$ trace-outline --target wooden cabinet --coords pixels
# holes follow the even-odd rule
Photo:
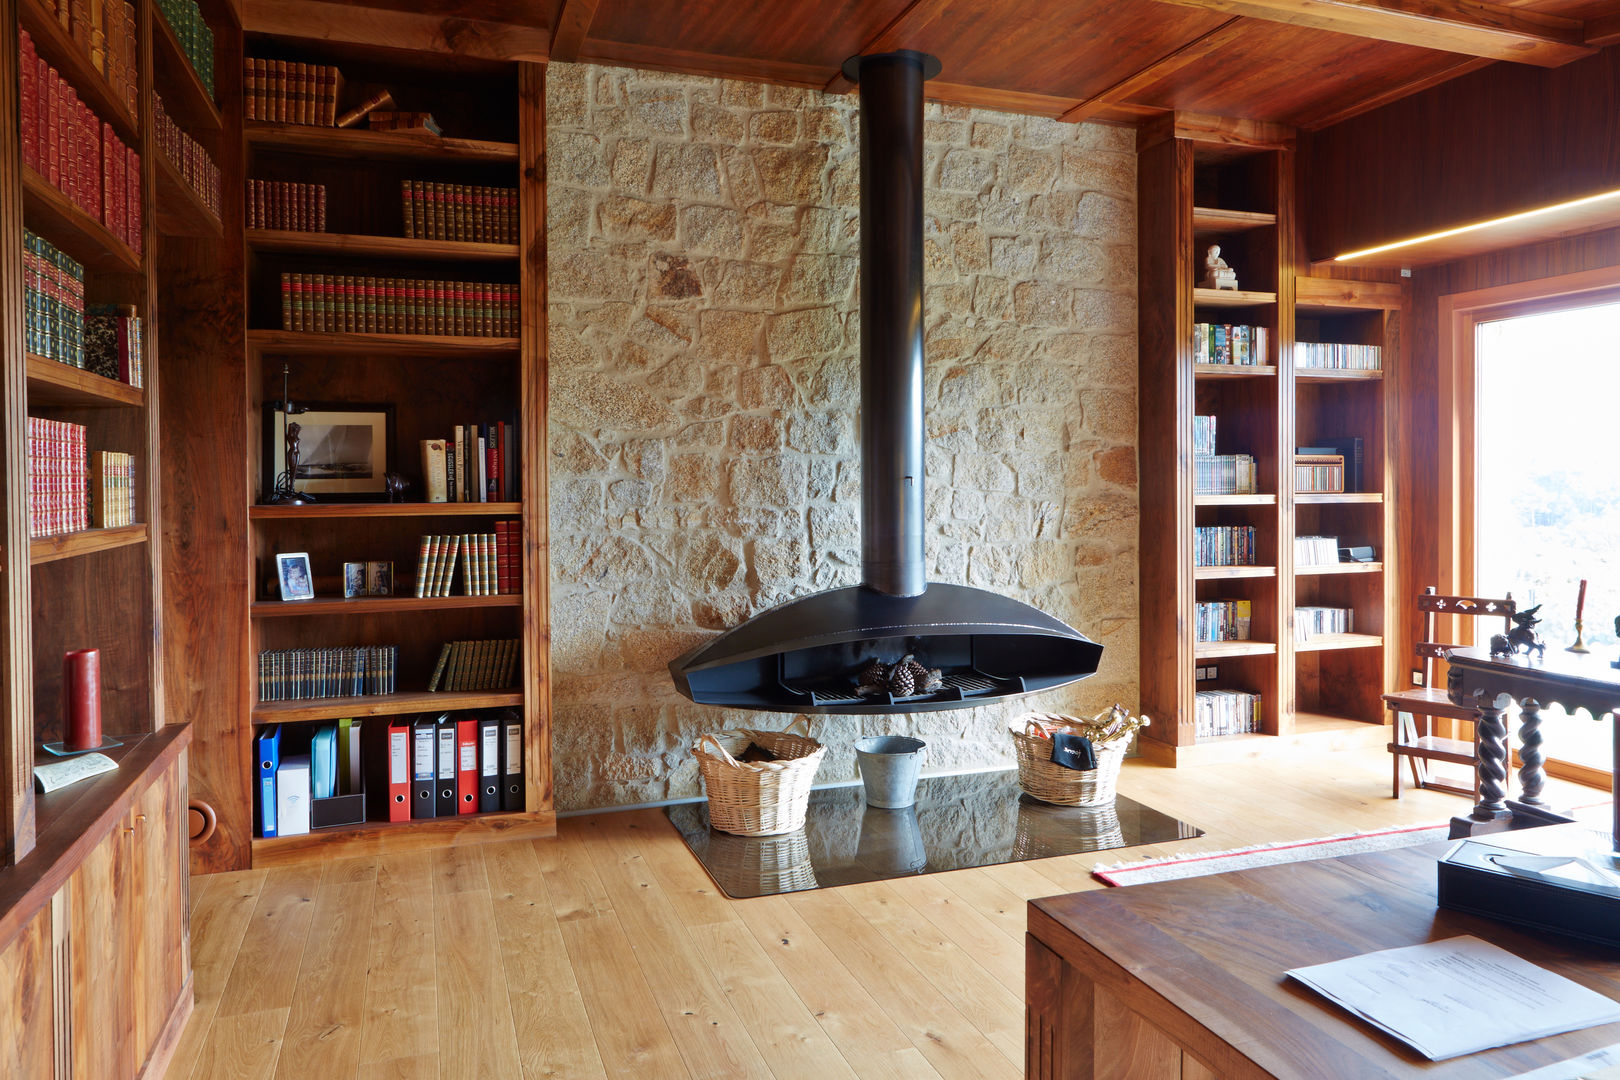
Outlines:
[[[1379,694],[1386,688],[1392,646],[1383,636],[1392,582],[1385,380],[1382,370],[1325,370],[1300,366],[1297,343],[1381,346],[1386,364],[1398,355],[1399,287],[1309,277],[1297,269],[1293,131],[1276,125],[1173,115],[1145,126],[1139,139],[1139,378],[1142,535],[1141,638],[1142,708],[1156,719],[1140,744],[1146,757],[1175,764],[1223,760],[1286,744],[1371,745],[1382,740]],[[1360,490],[1317,495],[1295,474],[1297,449],[1358,438],[1362,453]],[[1239,289],[1207,287],[1204,269],[1212,247],[1237,275]],[[1331,537],[1331,565],[1295,557],[1300,537]],[[1308,633],[1306,608],[1323,608],[1349,624],[1342,632]],[[1372,547],[1371,563],[1339,563],[1337,547]],[[1244,548],[1248,557],[1215,556],[1208,548],[1223,539]],[[1253,480],[1219,487],[1223,472]],[[1213,424],[1213,461],[1204,442]]]

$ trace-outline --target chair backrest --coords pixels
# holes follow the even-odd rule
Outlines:
[[[1422,661],[1425,686],[1433,686],[1434,661],[1443,657],[1448,650],[1463,646],[1458,643],[1437,641],[1437,620],[1440,615],[1458,615],[1502,619],[1504,632],[1510,629],[1512,617],[1516,612],[1516,603],[1510,596],[1500,599],[1457,596],[1437,594],[1435,587],[1426,587],[1424,593],[1418,597],[1418,608],[1423,614],[1423,632],[1414,652]]]

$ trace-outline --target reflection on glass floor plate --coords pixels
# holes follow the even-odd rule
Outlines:
[[[738,837],[709,828],[706,802],[676,805],[666,812],[704,868],[727,896],[738,899],[1164,842],[1203,835],[1202,830],[1121,796],[1112,807],[1088,809],[1052,806],[1027,797],[1018,786],[1016,770],[927,778],[919,782],[916,806],[901,811],[866,807],[862,786],[821,789],[811,793],[805,828],[792,833],[768,837]]]

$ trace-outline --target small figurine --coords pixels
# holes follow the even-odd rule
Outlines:
[[[1239,286],[1235,272],[1220,256],[1221,249],[1219,245],[1211,245],[1207,251],[1205,266],[1206,270],[1204,282],[1205,288],[1238,290]]]
[[[314,497],[296,488],[301,451],[300,442],[301,426],[298,422],[287,423],[284,436],[285,469],[276,478],[273,492],[267,502],[274,504],[291,505],[302,505],[316,501]]]
[[[1540,621],[1536,614],[1542,605],[1538,604],[1534,607],[1514,614],[1511,618],[1515,625],[1506,635],[1499,634],[1491,636],[1490,653],[1492,657],[1512,657],[1522,648],[1527,656],[1533,651],[1540,658],[1544,658],[1545,646],[1533,629]]]
[[[1614,625],[1616,637],[1620,639],[1620,616],[1617,616],[1614,621]],[[1620,669],[1620,659],[1611,662],[1611,666]]]
[[[384,478],[385,488],[390,503],[401,503],[405,501],[405,492],[411,485],[411,481],[401,474],[396,472],[386,472]]]

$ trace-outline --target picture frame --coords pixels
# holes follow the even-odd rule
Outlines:
[[[375,596],[392,596],[393,572],[393,561],[370,561],[365,564],[364,582],[366,595]]]
[[[313,579],[308,552],[280,553],[276,555],[278,581],[282,600],[287,602],[314,599]]]
[[[277,476],[285,469],[286,455],[283,420],[300,425],[300,458],[295,487],[320,502],[387,502],[386,474],[395,468],[395,406],[387,403],[312,402],[287,417],[276,401],[264,405],[262,426],[263,442],[261,486],[264,492],[274,491]]]
[[[367,578],[368,563],[363,562],[344,562],[343,567],[343,594],[346,599],[351,599],[368,595]]]

